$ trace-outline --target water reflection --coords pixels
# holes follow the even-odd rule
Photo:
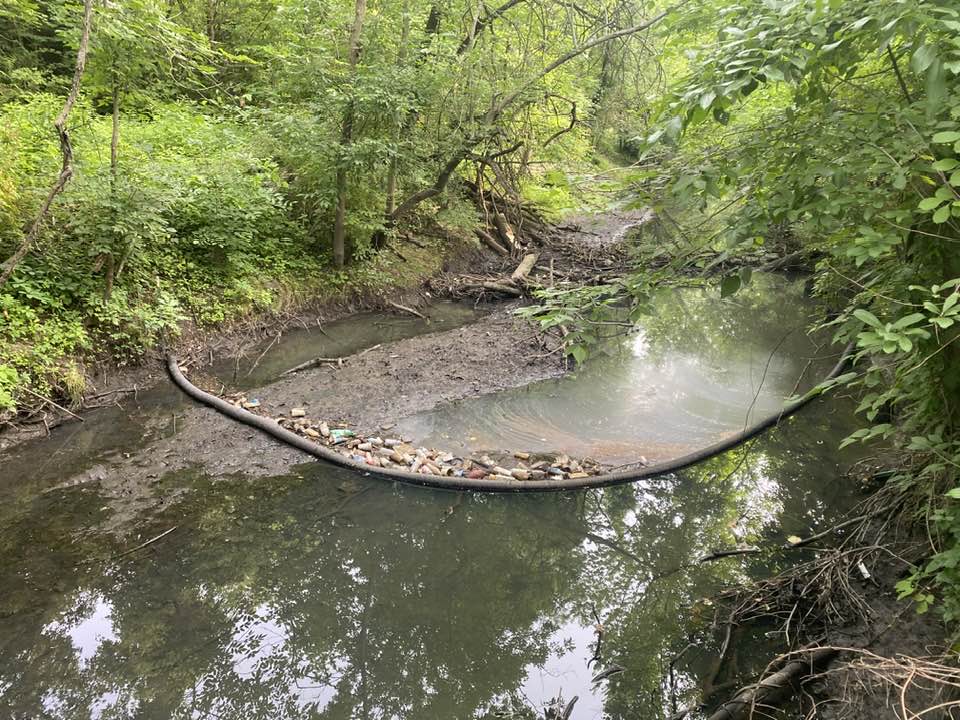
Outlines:
[[[814,384],[835,361],[830,358],[814,359],[820,351],[806,332],[812,305],[804,295],[803,282],[789,282],[778,277],[759,276],[738,295],[719,302],[714,292],[690,289],[665,291],[653,302],[653,314],[643,319],[639,332],[606,349],[606,354],[591,361],[572,375],[449,405],[401,421],[404,432],[430,446],[479,452],[487,450],[512,449],[567,453],[576,457],[590,457],[614,465],[629,463],[644,455],[651,462],[675,457],[711,443],[782,407],[785,398]]]
[[[357,314],[322,326],[291,326],[277,343],[272,337],[248,349],[242,357],[222,360],[213,364],[213,373],[233,389],[248,389],[261,386],[275,380],[284,370],[317,357],[345,357],[375,345],[455,328],[476,320],[485,312],[463,303],[440,301],[423,308],[426,318],[374,312]]]
[[[663,678],[666,664],[692,637],[696,645],[677,666],[681,698],[709,673],[711,641],[698,599],[752,569],[742,558],[699,566],[695,559],[712,548],[799,532],[845,508],[850,498],[836,478],[842,461],[823,440],[843,430],[848,416],[823,404],[778,433],[679,476],[606,491],[556,496],[489,497],[430,492],[375,483],[319,464],[303,465],[295,473],[263,482],[175,473],[162,478],[157,491],[180,498],[176,505],[134,523],[122,540],[96,531],[106,512],[95,486],[60,489],[21,503],[0,537],[0,716],[15,718],[493,718],[499,708],[513,706],[515,717],[543,717],[543,705],[558,695],[580,697],[572,718],[662,718],[671,704]],[[602,660],[589,668],[596,615],[605,625]],[[120,558],[117,554],[176,525],[176,530],[140,551]],[[592,674],[615,663],[627,670],[593,687]]]

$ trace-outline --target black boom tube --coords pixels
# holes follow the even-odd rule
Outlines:
[[[353,460],[282,427],[274,420],[246,411],[196,387],[181,372],[177,359],[172,353],[167,355],[167,367],[172,380],[182,391],[195,400],[212,408],[224,415],[263,432],[310,455],[361,473],[412,485],[445,490],[500,493],[560,492],[620,485],[674,473],[726,452],[777,425],[784,419],[796,413],[812,401],[819,393],[811,392],[732,436],[688,454],[650,466],[574,479],[570,478],[535,480],[492,480],[422,474],[399,469],[374,467]],[[833,380],[840,375],[852,353],[853,343],[845,348],[839,361],[823,381]]]

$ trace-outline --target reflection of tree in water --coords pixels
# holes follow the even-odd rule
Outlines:
[[[680,356],[693,356],[704,366],[722,368],[753,361],[753,353],[758,350],[769,352],[782,341],[779,353],[784,357],[805,357],[809,352],[810,346],[805,334],[811,302],[804,296],[803,282],[788,282],[778,276],[758,275],[732,297],[720,299],[715,289],[666,289],[655,292],[647,312],[638,318],[645,341],[645,355],[659,364]],[[611,319],[623,311],[611,308]],[[607,346],[608,351],[614,351],[618,344]]]
[[[710,630],[714,607],[701,602],[718,588],[754,575],[765,575],[794,560],[790,555],[772,558],[748,557],[698,565],[696,559],[718,548],[731,548],[738,542],[781,544],[787,535],[808,532],[810,528],[841,513],[851,503],[851,489],[835,481],[842,471],[835,444],[822,439],[842,436],[850,415],[819,407],[819,416],[791,419],[785,427],[742,448],[683,471],[682,476],[650,493],[637,484],[604,493],[602,503],[607,537],[614,538],[621,552],[599,550],[586,561],[595,566],[581,577],[604,579],[584,590],[584,598],[604,609],[608,659],[632,670],[611,683],[604,708],[612,719],[659,718],[670,702],[666,678],[671,660],[693,639],[695,647],[688,650],[677,665],[679,706],[698,697],[700,683],[714,673],[718,642]],[[749,639],[743,639],[739,671],[748,672],[768,659],[767,647],[751,659]],[[632,573],[624,552],[637,557]],[[671,570],[688,564],[689,570],[671,574]]]
[[[660,357],[676,353],[695,352],[706,361],[720,363],[740,358],[758,345],[772,348],[788,330],[797,329],[796,338],[790,338],[786,347],[797,347],[808,321],[809,300],[804,297],[803,282],[788,282],[779,277],[759,275],[734,295],[720,300],[714,289],[669,291],[655,303],[654,312],[640,322],[650,342],[650,351]]]
[[[671,573],[714,547],[733,544],[732,529],[746,508],[777,519],[784,506],[808,515],[807,503],[830,459],[816,452],[805,453],[780,434],[755,445],[739,473],[737,453],[721,457],[680,477],[588,494],[509,497],[465,497],[350,481],[346,491],[334,485],[348,476],[317,466],[310,478],[249,482],[178,478],[194,486],[175,507],[136,530],[145,539],[177,523],[179,530],[143,551],[110,565],[75,563],[116,553],[116,546],[88,528],[100,505],[94,492],[83,502],[69,490],[21,513],[0,539],[0,580],[7,589],[0,604],[0,715],[15,718],[156,718],[179,717],[264,718],[475,718],[522,686],[528,669],[546,661],[565,622],[590,627],[595,607],[606,623],[604,666],[615,661],[628,670],[609,682],[605,706],[610,718],[656,718],[665,705],[661,680],[666,661],[683,645],[695,601],[741,573],[738,560]],[[704,673],[709,655],[692,652],[683,672]]]
[[[196,492],[164,521],[181,523],[177,533],[105,575],[81,570],[72,588],[29,613],[22,606],[16,629],[0,649],[0,708],[15,717],[59,717],[91,717],[98,700],[113,707],[105,715],[125,716],[125,707],[138,706],[137,717],[167,717],[209,712],[224,717],[322,717],[468,717],[497,694],[513,690],[526,665],[544,660],[556,595],[576,569],[575,539],[543,538],[542,527],[511,523],[508,499],[480,498],[454,506],[457,496],[405,491],[401,499],[389,486],[373,485],[350,501],[335,489],[324,493],[317,482],[277,483],[272,491],[241,482]],[[80,665],[69,631],[86,615],[92,596],[109,602],[114,640],[101,643],[88,663]],[[553,497],[541,503],[541,512],[563,516],[576,499]],[[110,551],[95,544],[73,549],[77,555],[105,555]],[[340,513],[328,512],[336,503],[344,503]]]

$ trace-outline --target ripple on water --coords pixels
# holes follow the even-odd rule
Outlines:
[[[651,461],[665,460],[708,445],[783,407],[784,401],[798,390],[808,388],[833,363],[829,357],[818,358],[818,347],[806,332],[813,303],[804,296],[802,283],[762,276],[735,298],[719,302],[713,290],[685,289],[659,295],[652,314],[641,322],[638,331],[603,349],[576,372],[565,377],[450,404],[406,418],[400,428],[422,444],[471,452],[510,450],[565,453],[614,465],[632,462],[642,456]]]

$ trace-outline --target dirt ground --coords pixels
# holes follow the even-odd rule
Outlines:
[[[267,415],[287,415],[291,407],[303,407],[309,416],[335,422],[344,422],[365,433],[374,433],[379,427],[411,414],[430,409],[441,403],[520,386],[561,374],[565,367],[558,353],[546,354],[540,345],[536,329],[511,314],[519,303],[511,303],[471,324],[454,330],[406,339],[354,355],[341,366],[330,364],[296,373],[251,393],[256,395]]]

